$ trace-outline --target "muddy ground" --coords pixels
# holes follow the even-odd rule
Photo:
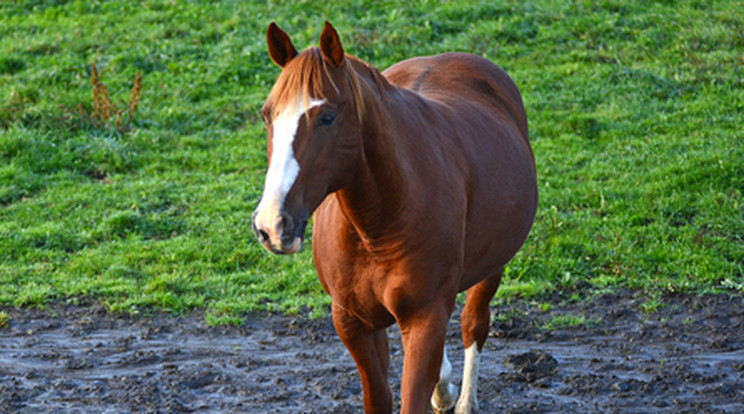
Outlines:
[[[337,338],[330,319],[310,320],[284,316],[249,316],[241,327],[207,327],[201,314],[179,317],[156,314],[135,318],[110,316],[99,306],[51,306],[48,310],[3,309],[12,318],[0,331],[0,412],[39,413],[361,413],[361,389],[353,361]],[[646,312],[631,293],[605,294],[588,301],[558,303],[545,313],[525,303],[498,307],[481,367],[479,394],[482,413],[744,413],[744,298],[720,295],[699,297],[680,294],[662,299],[663,305],[656,312]],[[390,328],[392,360],[389,380],[397,399],[402,361],[399,330]],[[462,370],[462,347],[458,339],[460,322],[453,316],[448,337],[448,352],[457,372]],[[570,321],[584,321],[579,326],[567,327]]]

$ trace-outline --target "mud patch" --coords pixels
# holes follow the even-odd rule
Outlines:
[[[506,367],[514,372],[507,373],[504,377],[517,381],[522,381],[532,383],[541,382],[538,384],[533,384],[543,387],[549,387],[550,383],[549,379],[554,376],[559,362],[550,354],[544,351],[538,350],[531,350],[525,353],[510,355],[504,359]],[[549,381],[542,381],[540,380],[547,379]]]
[[[11,317],[8,327],[0,329],[0,412],[41,413],[170,413],[174,412],[295,413],[361,413],[361,389],[353,360],[337,338],[329,318],[313,321],[277,315],[248,317],[243,327],[205,327],[202,314],[179,317],[157,314],[135,319],[111,316],[97,306],[52,306],[49,310],[4,309]],[[522,303],[493,309],[500,317],[493,320],[490,338],[482,357],[479,393],[481,412],[534,413],[744,413],[744,301],[742,297],[677,295],[665,298],[658,312],[644,313],[630,292],[599,296],[583,304],[557,303],[547,313]],[[389,381],[397,399],[402,365],[402,353],[399,330],[392,328],[387,332],[391,342],[392,364]],[[456,371],[462,373],[462,346],[459,341],[459,320],[454,315],[448,332],[447,351]],[[567,316],[583,322],[576,326],[556,328],[555,321],[565,321]]]

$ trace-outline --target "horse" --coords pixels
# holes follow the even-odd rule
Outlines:
[[[363,401],[365,413],[391,413],[393,405],[387,375],[390,360],[386,327],[398,323],[404,351],[400,404],[402,413],[425,413],[431,407],[437,412],[471,413],[478,410],[477,388],[480,357],[489,331],[489,304],[500,283],[504,267],[522,246],[533,224],[538,200],[535,163],[528,137],[527,118],[519,90],[503,69],[484,58],[462,52],[410,58],[382,71],[344,52],[337,30],[326,21],[317,46],[298,53],[289,36],[272,21],[266,32],[270,59],[282,69],[261,110],[266,125],[268,166],[263,192],[253,216],[253,229],[260,244],[275,254],[293,254],[301,249],[308,220],[313,213],[312,245],[314,262],[322,288],[332,297],[331,314],[335,329],[356,363],[363,388]],[[445,352],[445,334],[459,292],[466,291],[466,301],[460,316],[465,365],[460,396],[453,382],[452,366]]]

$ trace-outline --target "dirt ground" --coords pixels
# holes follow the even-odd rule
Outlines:
[[[201,314],[179,317],[158,314],[135,318],[111,316],[95,304],[87,306],[53,306],[45,310],[7,308],[11,320],[0,332],[0,413],[361,413],[361,388],[353,361],[336,336],[330,319],[310,320],[278,315],[248,317],[241,327],[207,327]],[[481,413],[744,413],[744,298],[721,295],[698,297],[683,294],[662,298],[663,306],[652,314],[641,310],[641,302],[627,292],[602,295],[581,303],[558,303],[545,313],[523,303],[493,308],[501,316],[494,319],[481,366],[479,394]],[[389,380],[397,399],[403,358],[399,330],[390,328],[392,362]],[[454,315],[450,327],[446,348],[457,373],[462,371],[462,346],[459,342],[459,320]],[[584,320],[580,326],[568,327],[555,322],[570,320],[566,315]]]

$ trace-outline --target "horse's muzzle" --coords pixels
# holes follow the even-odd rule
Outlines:
[[[297,252],[302,248],[304,232],[308,220],[295,220],[289,215],[283,212],[271,214],[263,214],[257,210],[253,214],[253,229],[256,236],[259,241],[266,249],[275,254],[292,254]]]

